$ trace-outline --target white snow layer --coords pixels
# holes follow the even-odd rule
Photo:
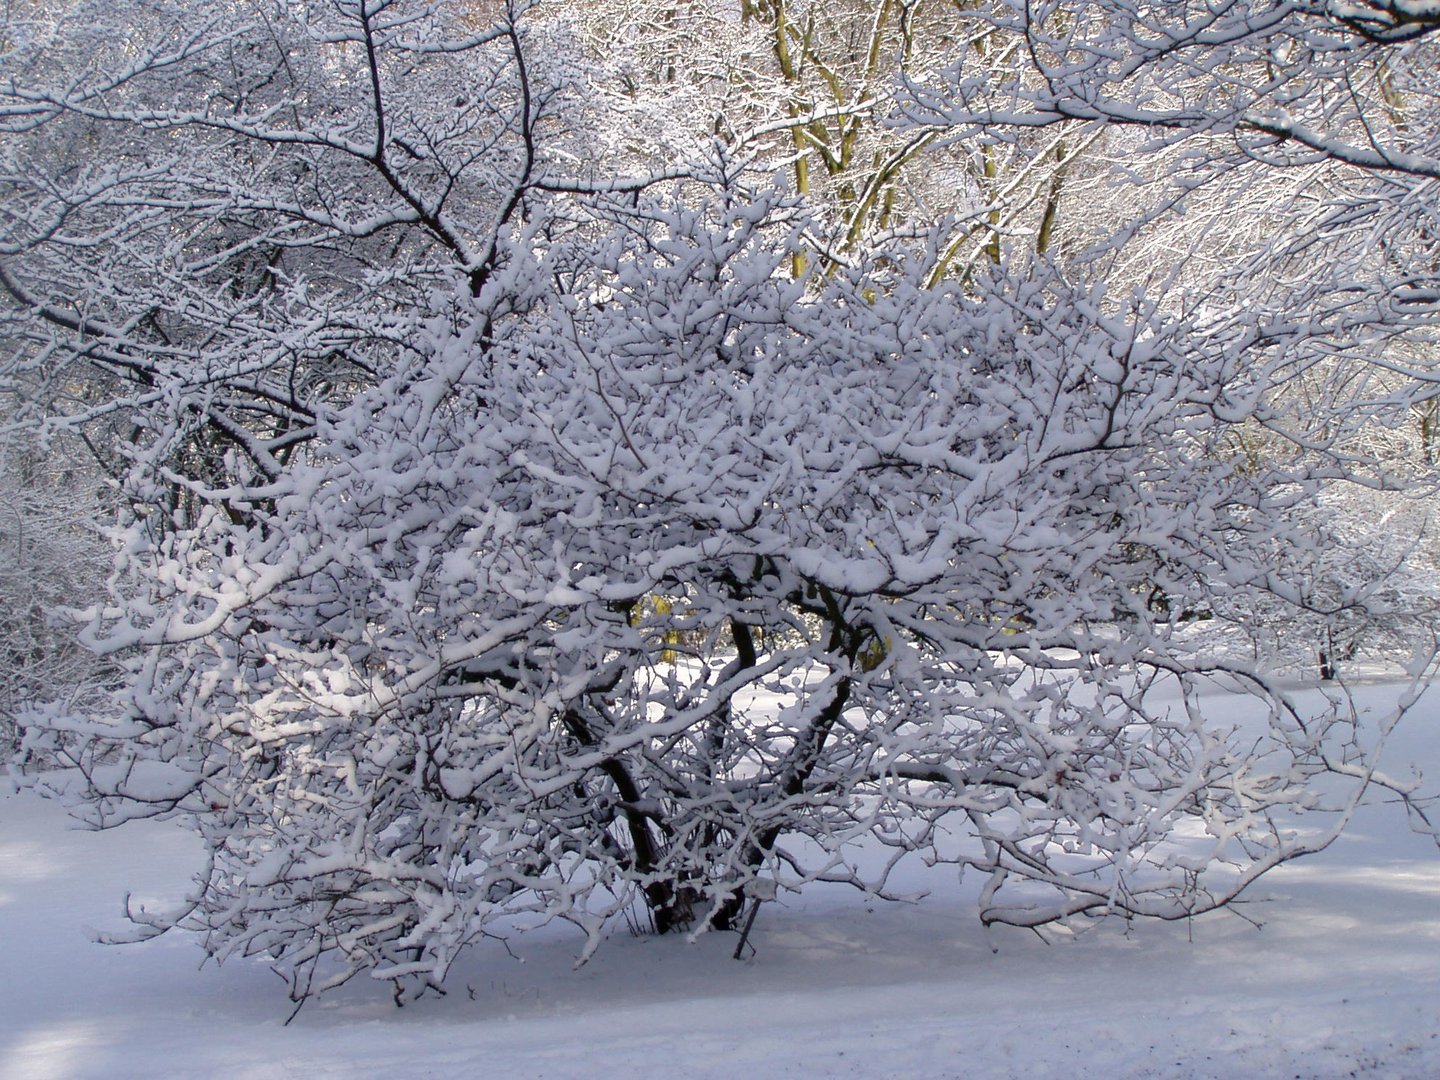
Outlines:
[[[1264,929],[1225,912],[1186,925],[1106,923],[1070,939],[1004,928],[987,935],[976,920],[973,888],[946,872],[915,869],[905,883],[933,890],[915,905],[873,903],[838,887],[764,905],[752,933],[753,956],[734,962],[735,936],[640,938],[620,928],[585,968],[571,970],[581,940],[556,927],[512,941],[514,958],[496,942],[479,945],[451,972],[449,994],[394,1008],[385,986],[360,980],[308,1004],[288,1027],[285,988],[258,959],[200,968],[201,949],[180,934],[126,947],[97,944],[95,934],[125,930],[122,902],[164,904],[181,897],[200,846],[177,825],[142,821],[103,835],[73,830],[60,806],[25,792],[0,799],[0,1080],[80,1078],[481,1077],[1027,1077],[1440,1077],[1440,854],[1391,806],[1369,806],[1330,850],[1271,874],[1243,910]],[[1411,714],[1385,760],[1393,773],[1416,761],[1440,778],[1440,698],[1433,694]],[[1368,686],[1358,696],[1379,702],[1394,690]]]

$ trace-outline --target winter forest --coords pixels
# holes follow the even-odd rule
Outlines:
[[[169,819],[203,842],[202,868],[170,905],[130,904],[124,938],[189,933],[210,957],[258,957],[300,1004],[364,975],[400,1004],[439,994],[469,951],[563,923],[581,963],[625,933],[715,939],[739,956],[773,905],[839,885],[859,904],[908,899],[912,864],[973,884],[970,921],[1055,934],[1102,921],[1188,920],[1245,899],[1266,874],[1328,847],[1369,800],[1432,838],[1426,781],[1379,758],[1434,674],[1440,594],[1435,476],[1440,444],[1440,3],[1419,0],[7,0],[0,21],[0,738],[12,783],[58,799],[105,840]],[[1359,705],[1346,676],[1385,669],[1385,694]]]

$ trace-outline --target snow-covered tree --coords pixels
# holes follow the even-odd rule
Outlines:
[[[1,42],[6,73],[0,116],[4,195],[0,202],[0,287],[6,295],[4,389],[49,410],[53,423],[84,432],[121,414],[136,420],[136,429],[107,447],[161,481],[152,500],[169,503],[190,477],[215,485],[227,475],[278,475],[321,413],[383,377],[395,355],[406,351],[410,314],[460,274],[475,292],[494,267],[496,226],[522,210],[522,196],[545,172],[535,133],[548,125],[545,148],[568,159],[586,154],[584,127],[553,131],[569,76],[563,47],[522,51],[518,24],[480,22],[468,6],[389,2],[248,4],[217,0],[140,0],[120,5],[75,0],[33,12],[12,6]],[[582,118],[585,102],[577,100],[566,119]],[[189,504],[171,506],[183,521]]]
[[[1174,3],[1143,0],[998,0],[969,14],[977,24],[1022,42],[1013,65],[998,69],[963,54],[943,73],[909,82],[902,111],[908,124],[924,130],[1022,148],[1038,129],[1068,131],[1074,139],[1102,130],[1125,134],[1123,165],[1161,196],[1128,195],[1141,210],[1123,237],[1158,224],[1162,235],[1130,247],[1129,257],[1147,266],[1146,280],[1187,281],[1172,275],[1200,244],[1230,263],[1207,276],[1219,302],[1269,307],[1278,316],[1349,308],[1348,322],[1378,327],[1377,339],[1431,325],[1440,289],[1440,110],[1434,74],[1440,58],[1440,14],[1432,4],[1396,2]],[[1155,249],[1171,253],[1155,270]]]
[[[52,711],[25,743],[84,779],[84,813],[100,827],[147,815],[187,814],[211,854],[192,899],[178,912],[134,912],[142,925],[199,927],[212,954],[268,956],[300,999],[364,972],[407,992],[441,982],[459,952],[484,937],[558,917],[584,930],[588,955],[615,918],[640,912],[660,931],[736,927],[748,904],[824,879],[887,895],[887,852],[978,871],[985,922],[1029,926],[1102,914],[1182,918],[1229,903],[1266,870],[1326,843],[1370,784],[1408,790],[1373,772],[1374,734],[1337,702],[1304,713],[1256,666],[1212,648],[1189,615],[1317,608],[1316,570],[1333,557],[1322,489],[1371,474],[1351,450],[1359,428],[1408,418],[1415,394],[1367,345],[1387,332],[1384,302],[1277,311],[1175,286],[1144,293],[1106,289],[1098,260],[980,259],[957,281],[951,232],[799,263],[827,226],[725,149],[628,179],[601,173],[616,144],[564,56],[546,55],[564,20],[535,29],[513,8],[494,29],[477,27],[472,8],[379,1],[267,8],[235,34],[220,2],[144,7],[114,64],[72,66],[90,21],[33,50],[6,94],[5,284],[17,393],[60,385],[89,402],[67,425],[124,416],[135,425],[124,532],[105,599],[89,610],[86,642],[126,666],[113,711]],[[1251,697],[1250,715],[1211,717],[1204,694],[1217,675]],[[1329,614],[1368,615],[1378,592],[1360,585],[1324,595]],[[94,137],[117,155],[76,163],[55,148],[61,136]],[[1321,812],[1319,828],[1295,832],[1293,814]]]
[[[67,452],[52,444],[42,454],[16,438],[0,441],[0,754],[7,756],[16,749],[22,715],[43,702],[54,702],[64,710],[103,709],[118,672],[79,644],[65,610],[92,604],[98,585],[108,576],[110,551],[97,527],[97,519],[112,509],[108,490],[84,451]]]
[[[1065,176],[1091,142],[1043,133],[1034,146],[1012,147],[995,142],[946,140],[934,127],[913,128],[888,122],[905,81],[931,82],[962,54],[1001,73],[1013,70],[1022,38],[973,18],[969,6],[841,0],[820,4],[799,0],[706,0],[680,5],[649,0],[605,0],[576,15],[590,48],[605,59],[595,73],[607,85],[616,84],[626,140],[668,160],[660,148],[719,139],[735,153],[760,156],[810,203],[822,235],[804,258],[841,259],[883,238],[945,224],[947,257],[937,263],[937,273],[960,273],[974,256],[998,262],[1005,241],[1044,252],[1053,238]]]
[[[1237,431],[1229,449],[1245,460],[1288,456],[1296,444],[1317,439],[1347,460],[1347,476],[1365,472],[1373,489],[1407,492],[1383,511],[1359,514],[1338,528],[1367,552],[1416,546],[1424,529],[1399,538],[1385,535],[1402,519],[1417,524],[1402,504],[1429,482],[1430,453],[1392,423],[1358,429],[1321,420],[1350,395],[1349,380],[1363,378],[1399,387],[1435,381],[1429,367],[1440,288],[1440,124],[1435,79],[1440,22],[1432,5],[1376,3],[1154,3],[1129,0],[1063,0],[1041,4],[1002,1],[973,8],[968,18],[991,34],[1023,43],[1010,67],[996,68],[964,53],[943,73],[909,81],[902,110],[906,123],[940,138],[995,143],[1023,153],[1044,130],[1089,143],[1114,165],[1107,176],[1093,171],[1086,185],[1090,214],[1068,232],[1070,259],[1091,262],[1112,287],[1164,292],[1280,328],[1316,319],[1328,322],[1330,351],[1375,361],[1359,371],[1313,350],[1271,406],[1295,418],[1293,433]],[[1427,445],[1436,395],[1416,394],[1412,437]],[[1344,490],[1325,495],[1331,506],[1356,504]]]

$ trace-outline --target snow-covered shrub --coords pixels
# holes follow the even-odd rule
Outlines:
[[[1284,600],[1271,556],[1311,542],[1292,514],[1316,485],[1239,468],[1215,451],[1228,426],[1252,418],[1272,370],[1264,358],[1142,305],[1114,304],[1043,266],[958,287],[931,288],[902,252],[828,281],[789,278],[789,238],[804,220],[776,195],[719,190],[633,207],[612,231],[533,221],[457,330],[454,313],[417,327],[416,359],[334,416],[312,458],[247,491],[242,515],[215,510],[160,540],[136,527],[114,605],[96,612],[89,640],[103,650],[135,650],[121,723],[99,726],[75,763],[87,776],[97,821],[180,809],[194,816],[214,859],[183,925],[203,927],[212,952],[270,955],[301,997],[357,974],[438,982],[464,946],[519,917],[572,919],[596,945],[610,920],[640,904],[658,930],[734,925],[747,897],[824,878],[883,893],[885,872],[863,875],[850,858],[862,838],[985,873],[983,919],[1029,926],[1094,912],[1181,918],[1226,902],[1264,870],[1312,847],[1273,816],[1310,800],[1310,781],[1330,771],[1366,782],[1344,714],[1301,717],[1259,674],[1207,654],[1147,602],[1158,582],[1177,605],[1199,609],[1260,588]],[[1204,716],[1199,691],[1221,669],[1255,695],[1269,723],[1240,732]],[[701,661],[662,662],[679,631]]]

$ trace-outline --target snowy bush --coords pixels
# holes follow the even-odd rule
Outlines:
[[[1153,588],[1192,609],[1260,592],[1284,599],[1271,555],[1309,543],[1290,515],[1316,484],[1242,470],[1214,451],[1228,426],[1253,418],[1271,370],[1262,356],[1142,305],[1117,305],[1043,267],[958,288],[926,288],[900,257],[826,281],[790,280],[783,200],[719,191],[681,206],[654,201],[626,214],[622,228],[543,244],[532,225],[457,333],[452,317],[418,327],[417,358],[337,414],[310,460],[248,491],[244,518],[213,511],[156,545],[136,528],[122,605],[97,613],[90,640],[101,649],[139,649],[120,723],[95,727],[76,763],[90,780],[96,821],[178,809],[194,814],[214,860],[181,925],[204,927],[211,951],[272,956],[301,997],[364,970],[381,979],[440,981],[462,947],[521,917],[572,919],[596,945],[611,919],[639,903],[659,930],[733,925],[758,884],[841,880],[883,894],[884,872],[865,877],[850,861],[861,838],[985,873],[982,919],[1029,926],[1094,912],[1181,918],[1226,902],[1263,870],[1312,847],[1274,816],[1310,802],[1319,773],[1367,779],[1344,714],[1302,718],[1256,673],[1206,655],[1152,609]],[[1217,670],[1241,680],[1270,713],[1266,729],[1233,731],[1204,717],[1199,688]],[[672,630],[702,644],[674,665]],[[684,597],[665,615],[649,596]]]

